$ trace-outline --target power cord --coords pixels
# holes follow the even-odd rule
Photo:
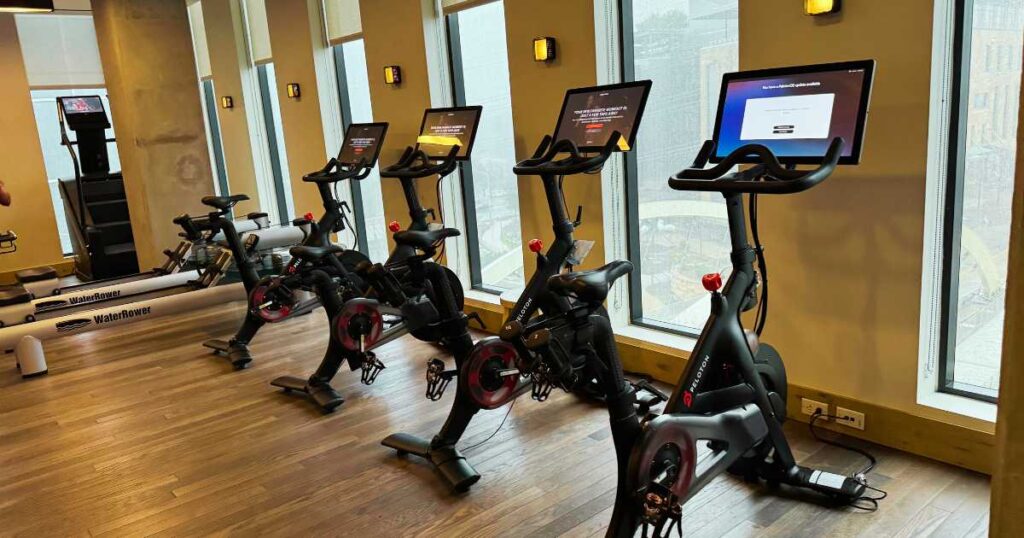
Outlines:
[[[465,452],[471,450],[483,445],[489,441],[501,430],[509,416],[518,398],[517,396],[509,405],[505,415],[500,423],[496,429],[485,439],[462,450]]]
[[[866,477],[877,465],[877,460],[875,456],[863,449],[834,440],[824,438],[819,435],[815,425],[819,419],[848,420],[846,417],[824,414],[820,410],[816,410],[809,423],[809,430],[813,437],[819,442],[858,454],[867,459],[868,463],[863,469],[855,474],[854,478],[868,490],[878,493],[878,496],[862,496],[851,501],[848,505],[853,508],[869,512],[877,511],[879,502],[887,497],[887,491],[868,485]]]

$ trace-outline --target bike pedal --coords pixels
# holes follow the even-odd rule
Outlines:
[[[532,387],[531,397],[538,402],[546,401],[550,395],[554,387],[554,384],[544,381],[537,381],[535,380]]]
[[[376,380],[381,371],[387,367],[371,352],[367,352],[362,363],[361,382],[365,385],[372,385]]]
[[[437,401],[442,397],[447,387],[456,374],[457,370],[445,370],[445,363],[441,360],[437,358],[433,358],[428,361],[426,376],[427,383],[426,396],[430,401]]]

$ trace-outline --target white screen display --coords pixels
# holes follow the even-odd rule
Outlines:
[[[829,137],[835,93],[822,94],[800,95],[747,99],[740,135],[740,140],[807,139],[824,139]]]

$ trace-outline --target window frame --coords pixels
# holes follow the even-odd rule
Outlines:
[[[215,88],[215,83],[212,78],[202,78],[200,84],[203,98],[202,103],[205,109],[205,117],[215,166],[216,182],[221,196],[226,196],[230,194],[230,188],[228,179],[222,139],[217,108],[217,102]]]
[[[331,50],[338,88],[338,96],[343,133],[347,132],[348,128],[352,124],[351,99],[347,77],[346,65],[344,57],[344,47],[346,41],[331,45]],[[349,185],[353,203],[353,210],[357,237],[357,249],[365,255],[369,256],[369,247],[362,189],[360,181],[349,181]]]
[[[285,182],[288,181],[288,173],[284,169],[284,165],[281,155],[281,149],[278,144],[279,136],[284,134],[277,132],[277,126],[275,122],[273,96],[276,92],[272,91],[270,78],[268,72],[268,65],[273,62],[263,62],[255,65],[262,110],[273,179],[275,196],[279,222],[283,224],[290,222],[293,217],[289,215],[288,202],[288,195]],[[276,84],[276,71],[274,84]]]
[[[998,390],[955,382],[956,345],[959,299],[959,283],[963,222],[963,213],[968,127],[971,104],[970,86],[973,31],[973,2],[953,2],[953,40],[950,55],[952,76],[950,80],[948,145],[945,149],[947,161],[945,191],[942,195],[943,227],[941,241],[943,255],[940,277],[940,300],[939,313],[940,331],[938,341],[938,392],[960,396],[994,404],[998,404]],[[993,54],[990,45],[986,53],[986,63]]]
[[[480,258],[479,242],[472,163],[469,159],[458,163],[464,218],[465,238],[467,243],[470,278],[470,289],[476,290],[499,296],[506,290],[486,285],[483,281],[482,268]],[[451,89],[455,106],[469,106],[466,100],[458,16],[464,10],[460,10],[444,15],[444,23],[448,46],[448,57]]]
[[[628,281],[628,319],[630,324],[641,327],[690,338],[698,338],[703,328],[672,324],[645,317],[643,311],[642,262],[640,232],[638,152],[632,151],[624,154],[625,213],[626,247],[627,257],[632,264],[634,269]],[[622,82],[636,81],[635,60],[635,42],[633,12],[633,0],[617,0],[619,13],[620,59]]]

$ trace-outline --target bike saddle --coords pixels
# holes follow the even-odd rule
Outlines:
[[[422,250],[430,249],[434,244],[446,238],[460,236],[460,231],[453,228],[441,228],[436,230],[419,231],[407,230],[396,232],[393,237],[396,243],[400,245],[410,246]]]
[[[292,247],[289,251],[292,257],[297,258],[305,262],[316,262],[327,256],[338,253],[342,253],[345,249],[339,245],[331,245],[323,247],[313,246],[300,246]]]
[[[634,266],[628,261],[614,261],[598,269],[587,271],[565,273],[552,276],[548,281],[548,289],[553,293],[565,296],[574,296],[585,303],[601,303],[605,300],[612,285],[619,278],[631,272]]]
[[[0,307],[30,302],[31,296],[27,290],[20,286],[11,286],[9,287],[0,288]]]
[[[225,196],[211,196],[203,197],[201,201],[203,204],[217,209],[224,212],[230,209],[239,202],[249,200],[248,196],[244,194],[235,194],[237,195]]]
[[[42,266],[18,271],[15,273],[16,279],[19,283],[31,283],[59,278],[57,272],[54,268],[47,266]]]

